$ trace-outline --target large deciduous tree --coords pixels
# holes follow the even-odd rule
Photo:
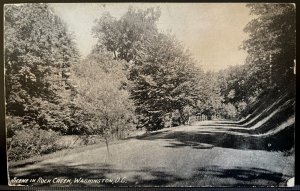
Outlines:
[[[131,90],[131,96],[135,101],[138,115],[142,115],[142,125],[146,126],[149,129],[157,129],[163,127],[164,123],[164,117],[169,114],[177,110],[183,115],[183,113],[185,106],[189,106],[196,107],[196,100],[200,93],[197,89],[198,80],[197,75],[201,75],[200,69],[195,66],[193,61],[190,57],[188,53],[184,51],[183,47],[173,38],[167,35],[160,34],[152,40],[145,49],[146,54],[134,65],[131,67],[131,72],[135,74],[133,81],[133,86]]]
[[[61,131],[66,132],[68,128],[67,124],[69,112],[65,112],[70,107],[70,91],[65,89],[71,88],[66,82],[69,75],[68,68],[74,63],[78,61],[78,52],[72,39],[72,35],[68,33],[66,25],[62,21],[47,4],[20,4],[18,5],[6,5],[5,8],[4,36],[5,40],[5,74],[6,92],[7,114],[21,117],[24,124],[36,125],[42,128],[50,128]]]
[[[129,62],[135,60],[143,46],[144,42],[150,40],[152,36],[158,33],[156,25],[161,13],[159,8],[150,8],[144,11],[142,10],[137,10],[131,7],[130,7],[126,13],[118,20],[110,15],[109,13],[105,13],[100,19],[96,20],[96,24],[93,29],[93,33],[98,40],[98,44],[104,45],[107,49],[109,51],[113,52],[114,58],[123,59]]]
[[[251,76],[256,76],[250,81],[252,86],[258,89],[265,89],[269,87],[274,88],[294,90],[294,79],[293,68],[296,51],[295,49],[296,41],[296,8],[294,4],[283,3],[275,4],[271,4],[249,4],[246,6],[250,8],[250,13],[256,17],[244,28],[245,32],[249,33],[249,38],[245,41],[243,46],[249,55],[247,61],[251,66],[250,70]]]

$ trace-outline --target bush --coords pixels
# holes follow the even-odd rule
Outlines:
[[[55,142],[57,141],[59,137],[58,133],[51,130],[48,131],[35,128],[29,129],[31,128],[27,128],[22,130],[16,131],[14,136],[12,137],[8,143],[8,159],[13,161],[26,159],[31,157],[49,153],[60,149],[56,144]]]
[[[22,124],[22,119],[21,117],[11,116],[7,115],[5,118],[6,128],[6,132],[7,138],[10,138],[14,136],[16,131],[20,130],[24,127],[22,127],[23,123]]]
[[[221,110],[221,115],[226,119],[234,119],[236,118],[238,113],[237,114],[237,110],[233,104],[229,103],[227,104],[223,104],[222,111]]]

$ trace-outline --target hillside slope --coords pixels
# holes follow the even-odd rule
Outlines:
[[[292,94],[286,93],[279,93],[275,94],[272,92],[261,96],[247,109],[248,114],[245,118],[239,121],[232,122],[220,121],[216,122],[214,128],[209,131],[218,132],[224,132],[226,135],[228,140],[232,139],[232,135],[238,136],[239,135],[248,135],[245,137],[251,137],[248,141],[255,142],[258,148],[270,150],[279,150],[283,151],[292,149],[294,145],[295,117],[295,98]],[[224,128],[218,128],[221,127],[226,127],[226,133]]]

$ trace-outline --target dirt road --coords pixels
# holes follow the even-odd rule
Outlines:
[[[95,147],[79,152],[75,150],[70,152],[65,156],[58,157],[41,161],[31,164],[25,164],[12,167],[10,171],[10,179],[36,179],[43,178],[36,182],[27,184],[58,186],[159,186],[250,186],[254,185],[259,186],[284,186],[287,180],[293,176],[294,172],[294,156],[286,156],[286,153],[279,151],[269,151],[270,144],[246,130],[234,122],[222,121],[207,121],[205,122],[197,122],[190,126],[183,126],[171,128],[159,131],[146,135],[125,140],[110,146],[111,157],[107,155],[107,151],[105,147]],[[121,181],[110,181],[123,179]],[[69,181],[59,181],[64,179]]]

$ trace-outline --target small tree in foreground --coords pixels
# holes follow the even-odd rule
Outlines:
[[[89,57],[73,68],[75,75],[71,80],[76,86],[77,95],[74,99],[74,104],[79,107],[86,116],[85,123],[88,124],[89,131],[93,134],[100,134],[104,135],[108,150],[108,138],[112,135],[122,136],[122,133],[130,128],[132,124],[133,110],[133,104],[129,98],[129,94],[123,85],[127,82],[125,73],[123,69],[124,65],[119,61],[114,60],[113,57],[106,52],[102,51],[88,56]]]

